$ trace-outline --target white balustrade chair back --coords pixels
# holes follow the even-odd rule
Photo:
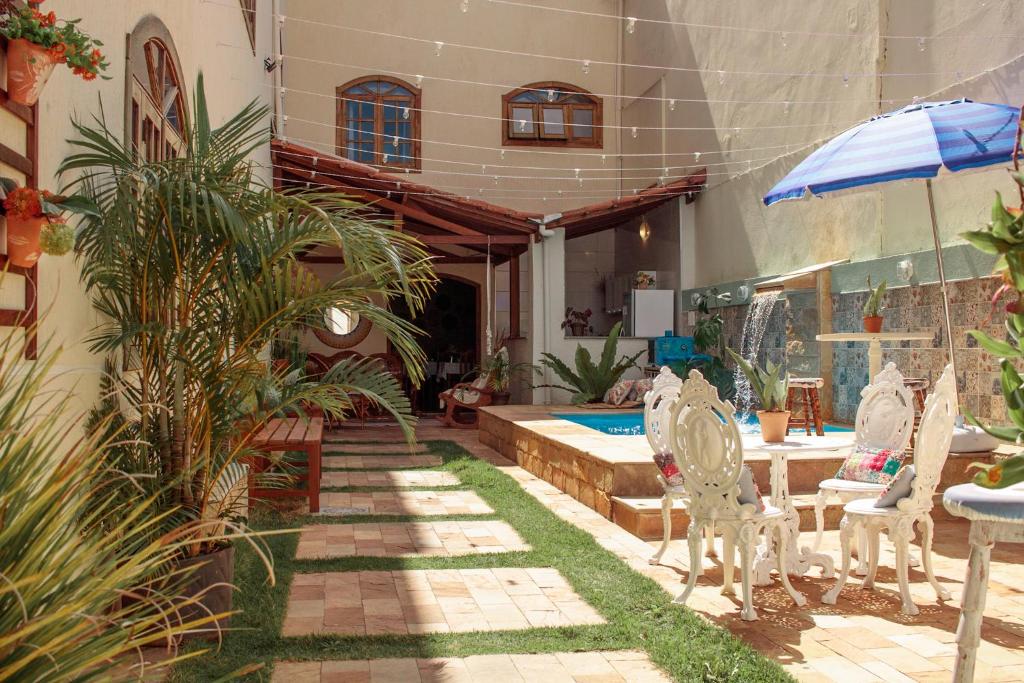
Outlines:
[[[926,576],[940,600],[949,600],[949,594],[935,579],[931,559],[931,550],[934,526],[930,513],[933,506],[933,498],[949,451],[957,409],[955,380],[951,364],[947,365],[926,401],[914,451],[915,476],[909,486],[909,494],[887,507],[875,507],[876,499],[858,499],[845,506],[840,535],[843,557],[842,570],[836,584],[821,600],[833,605],[848,577],[851,561],[850,544],[854,531],[865,528],[868,538],[869,567],[862,588],[873,588],[878,562],[880,533],[885,530],[896,549],[896,572],[902,600],[902,613],[915,616],[920,611],[911,599],[909,587],[909,546],[915,535],[914,526],[920,524],[922,536],[922,562]],[[895,481],[892,487],[897,488],[900,482]]]
[[[910,442],[914,427],[914,394],[905,386],[903,376],[891,361],[877,374],[872,383],[862,389],[855,421],[855,448],[882,449],[897,451],[905,450]],[[813,548],[815,552],[820,546],[824,528],[824,512],[830,497],[838,497],[843,505],[857,499],[877,497],[885,488],[882,484],[831,478],[819,482],[819,491],[815,499],[816,536]],[[859,565],[856,572],[862,576],[867,570],[866,553],[858,552]],[[858,547],[863,547],[864,538],[860,538]]]
[[[688,512],[691,520],[687,535],[690,562],[686,589],[674,602],[685,603],[694,588],[700,565],[700,532],[713,523],[721,529],[723,541],[723,594],[733,595],[733,567],[737,544],[739,549],[743,604],[741,618],[750,621],[758,619],[751,600],[756,537],[763,532],[769,543],[775,531],[779,532],[779,555],[785,558],[787,538],[783,514],[778,508],[768,507],[761,513],[754,504],[739,503],[739,482],[743,467],[743,447],[740,433],[734,418],[735,408],[730,402],[721,401],[714,386],[707,382],[697,370],[691,370],[672,409],[669,430],[671,448],[689,497]],[[804,597],[793,588],[784,572],[780,575],[784,585],[798,607],[806,603]]]
[[[671,418],[671,412],[679,395],[683,380],[676,375],[667,367],[662,367],[653,384],[652,389],[644,395],[644,422],[645,434],[654,455],[656,463],[660,469],[667,460],[674,462],[669,437],[669,425]],[[659,473],[658,479],[664,490],[661,502],[663,530],[663,541],[656,553],[648,560],[651,565],[659,564],[670,543],[672,530],[672,513],[674,501],[687,501],[686,491],[678,474],[672,482],[664,473]],[[714,553],[714,531],[712,526],[706,530],[707,545],[706,554],[710,555]]]

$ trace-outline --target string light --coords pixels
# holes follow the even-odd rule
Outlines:
[[[700,159],[702,154],[701,152],[695,152],[694,155],[694,161],[698,163]]]
[[[787,48],[788,46],[788,32],[784,32],[780,34],[781,42],[783,48]]]
[[[591,65],[591,60],[585,59],[582,63],[582,71],[585,75],[590,73]]]
[[[638,138],[638,128],[634,125],[631,129],[631,134],[634,139]]]
[[[434,41],[434,55],[438,57],[441,56],[442,51],[445,44],[443,41]]]
[[[718,82],[720,85],[724,84],[725,80],[725,71],[721,70],[717,71]]]
[[[462,13],[467,13],[470,8],[470,0],[461,0],[459,6]]]
[[[926,37],[921,37],[917,39],[918,51],[924,52],[926,49]]]
[[[548,102],[553,102],[555,98],[555,92],[554,90],[550,88],[546,90],[546,95]]]
[[[632,34],[635,32],[637,20],[637,17],[627,17],[626,30],[628,34]]]
[[[410,117],[411,112],[410,108],[407,106],[403,108],[403,119],[407,121]]]
[[[501,149],[499,154],[500,158],[500,159],[504,160],[505,158],[505,153],[506,153],[504,149]]]
[[[396,148],[398,147],[399,143],[399,136],[395,135],[392,140],[392,146]]]
[[[669,111],[674,111],[676,106],[676,100],[674,99],[670,99],[668,105]]]
[[[845,73],[842,77],[842,82],[843,80],[844,87],[849,87],[849,75]]]
[[[417,87],[421,87],[423,82],[424,76],[420,74],[416,74],[414,79]]]
[[[790,103],[791,102],[787,101],[784,104],[784,110],[783,110],[785,115],[789,115],[790,111]]]

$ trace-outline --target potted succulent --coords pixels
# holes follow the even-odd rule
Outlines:
[[[562,330],[569,329],[572,336],[586,336],[592,329],[589,325],[589,320],[592,314],[592,310],[588,308],[581,312],[570,306],[566,310],[564,319],[561,325]]]
[[[758,396],[761,407],[757,414],[763,440],[767,443],[778,443],[784,441],[791,411],[785,409],[788,395],[789,375],[783,366],[768,361],[766,370],[748,361],[731,349],[726,349],[730,355],[740,368],[749,382],[754,393]]]
[[[863,323],[864,331],[870,333],[877,333],[881,332],[883,322],[883,318],[880,313],[883,308],[882,299],[886,291],[887,285],[886,281],[882,280],[877,287],[873,287],[869,275],[867,282],[869,296],[863,308]]]
[[[634,277],[633,282],[634,288],[644,290],[654,288],[656,283],[655,276],[648,272],[644,271],[638,271]]]
[[[76,74],[89,82],[109,66],[99,48],[102,43],[81,32],[77,26],[79,20],[58,20],[54,12],[42,13],[37,7],[44,0],[37,0],[20,7],[6,2],[0,18],[0,33],[7,38],[7,89],[9,98],[13,101],[28,106],[34,105],[54,68],[59,63],[66,64]]]
[[[62,197],[46,191],[33,188],[19,187],[11,178],[0,178],[3,212],[6,217],[7,249],[7,259],[13,265],[28,269],[34,266],[43,252],[53,255],[64,255],[74,246],[74,232],[61,216],[65,210],[80,211],[84,209],[78,197]]]

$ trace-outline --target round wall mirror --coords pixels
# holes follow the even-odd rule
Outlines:
[[[334,306],[327,309],[324,316],[324,326],[313,328],[314,335],[323,343],[334,348],[345,349],[353,347],[365,339],[370,330],[371,323],[356,312]]]

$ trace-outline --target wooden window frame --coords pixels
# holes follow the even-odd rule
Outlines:
[[[129,69],[129,87],[127,95],[129,111],[129,132],[132,149],[148,161],[160,161],[181,155],[185,153],[184,129],[186,125],[184,95],[175,52],[160,37],[150,36],[143,43],[141,53],[146,81],[139,79],[139,69]],[[157,102],[157,93],[163,94],[164,78],[168,76],[177,89],[177,94],[173,103],[182,131],[175,130],[163,112],[163,102]]]
[[[373,151],[374,160],[370,165],[384,171],[403,171],[418,172],[422,170],[421,149],[421,110],[422,90],[403,80],[391,76],[373,75],[354,79],[336,88],[336,153],[341,157],[358,161],[349,156],[346,141],[346,131],[348,127],[346,104],[350,101],[365,101],[372,102],[374,106]],[[407,139],[412,148],[412,159],[410,163],[396,163],[394,159],[395,155],[386,148],[391,142],[384,134],[384,107],[396,103],[405,103],[410,109],[410,135]],[[389,95],[378,93],[371,95],[358,94],[352,95],[346,92],[367,82],[384,82],[408,90],[412,96]],[[386,152],[392,158],[384,164],[383,156]],[[358,121],[366,120],[359,117]]]
[[[252,54],[255,55],[256,29],[256,20],[257,0],[239,0],[246,31],[252,48]]]
[[[529,84],[506,93],[502,98],[502,146],[564,147],[569,148],[603,148],[603,102],[600,98],[576,86],[562,82],[549,81]],[[529,103],[512,101],[526,92],[554,90],[561,94],[583,96],[590,101],[586,104],[580,103],[549,103],[545,102]],[[562,107],[565,135],[552,135],[544,132],[543,117],[543,109],[553,109]],[[587,138],[577,138],[574,134],[573,114],[574,110],[589,110],[593,112],[591,126],[594,136]],[[535,130],[532,134],[520,133],[514,129],[518,121],[512,114],[512,108],[532,108]]]

